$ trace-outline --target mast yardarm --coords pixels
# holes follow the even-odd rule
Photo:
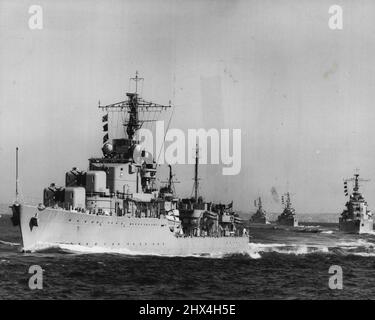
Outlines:
[[[106,111],[110,110],[116,112],[126,112],[129,114],[128,121],[124,121],[123,125],[127,127],[126,131],[129,140],[133,140],[135,132],[140,129],[145,122],[153,122],[157,120],[150,120],[140,119],[139,114],[140,111],[145,112],[152,112],[165,110],[170,107],[171,107],[171,103],[169,101],[169,105],[163,105],[151,102],[146,101],[141,98],[137,92],[138,88],[138,82],[144,79],[139,77],[138,76],[138,72],[136,72],[136,76],[134,78],[130,78],[130,80],[135,81],[135,92],[130,93],[126,93],[127,100],[103,106],[99,104],[99,108]]]

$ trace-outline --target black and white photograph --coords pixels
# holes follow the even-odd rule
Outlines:
[[[375,122],[375,2],[370,0],[200,0],[0,0],[0,300],[103,300],[142,301],[131,310],[141,319],[229,316],[233,319],[248,312],[238,301],[281,300],[375,300]]]

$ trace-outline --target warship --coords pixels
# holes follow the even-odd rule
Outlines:
[[[344,191],[346,196],[349,196],[349,200],[345,204],[346,208],[343,211],[339,220],[339,230],[344,232],[361,234],[362,233],[369,233],[373,231],[373,219],[371,211],[368,208],[367,203],[362,195],[359,191],[359,181],[367,181],[369,180],[360,179],[358,174],[354,174],[354,178],[346,179],[344,181]],[[353,192],[349,195],[347,187],[348,182],[354,182]]]
[[[199,179],[198,175],[199,161],[199,147],[197,143],[196,150],[195,163],[194,180],[194,184],[193,188],[194,196],[190,198],[182,199],[180,203],[179,210],[182,226],[183,233],[192,236],[209,236],[218,237],[247,236],[247,231],[241,218],[233,210],[233,201],[229,204],[217,204],[210,202],[205,202],[202,196],[199,195]]]
[[[278,216],[277,220],[277,224],[280,225],[285,226],[296,227],[298,226],[298,222],[295,216],[295,210],[292,206],[289,192],[286,193],[286,194],[282,196],[282,204],[284,205],[284,209],[282,213]]]
[[[37,206],[19,202],[17,196],[15,203],[11,206],[13,214],[12,218],[13,224],[20,227],[23,251],[33,251],[51,245],[74,245],[124,251],[136,254],[174,255],[178,256],[240,253],[247,251],[249,238],[245,229],[241,235],[236,227],[236,216],[231,210],[213,210],[197,196],[189,209],[185,202],[178,199],[172,191],[170,184],[162,188],[156,188],[156,177],[158,165],[152,154],[143,147],[137,137],[137,132],[146,121],[154,121],[144,117],[150,111],[161,112],[171,106],[145,101],[138,92],[137,87],[139,81],[144,80],[136,74],[132,79],[135,83],[135,91],[126,93],[127,100],[103,106],[99,104],[99,108],[105,113],[102,117],[104,134],[102,150],[103,156],[90,158],[87,172],[75,167],[65,174],[65,186],[49,185],[43,192],[43,202]],[[124,138],[109,138],[109,112],[118,114],[123,119],[124,131]]]
[[[269,224],[268,220],[267,222],[266,212],[263,208],[262,205],[262,201],[260,196],[257,200],[254,200],[254,206],[258,208],[257,209],[256,213],[252,215],[250,219],[250,223],[265,224]]]

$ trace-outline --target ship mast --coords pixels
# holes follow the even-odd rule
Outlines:
[[[254,205],[256,208],[257,206],[260,211],[262,208],[262,203],[260,195],[258,198],[254,200]]]
[[[138,82],[144,80],[144,78],[140,78],[137,70],[135,77],[129,79],[135,82],[135,92],[126,93],[128,100],[115,103],[103,106],[99,104],[99,108],[105,111],[127,112],[129,115],[128,121],[124,121],[123,125],[126,127],[126,132],[129,140],[134,140],[134,135],[136,131],[140,129],[145,122],[154,122],[157,120],[147,120],[139,118],[139,111],[148,112],[153,112],[165,110],[171,106],[171,104],[167,105],[156,104],[156,103],[146,101],[141,98],[138,93]]]
[[[195,167],[194,184],[194,195],[195,203],[199,202],[198,201],[198,196],[199,180],[198,175],[199,157],[199,148],[197,143],[196,146],[196,150],[195,163]]]
[[[344,192],[346,196],[348,196],[347,183],[350,182],[354,182],[353,191],[354,195],[355,194],[359,193],[359,182],[367,182],[371,180],[367,179],[363,179],[359,178],[359,174],[355,173],[357,174],[354,174],[354,178],[352,178],[344,179]]]
[[[174,193],[173,182],[173,176],[174,176],[172,172],[172,166],[171,164],[167,165],[169,166],[169,175],[167,187],[169,192],[172,193]]]
[[[135,81],[135,94],[137,94],[138,84],[139,81],[143,81],[145,79],[143,78],[138,77],[138,71],[136,71],[136,76],[133,78],[131,78],[129,79]]]
[[[284,208],[287,209],[291,207],[290,193],[289,192],[285,193],[285,194],[281,196],[281,200],[282,204],[286,207]]]
[[[291,193],[287,192],[286,197],[287,197],[286,202],[287,208],[290,208],[291,205],[290,194]]]
[[[19,177],[18,168],[18,147],[16,147],[16,201],[18,204],[18,199],[19,195],[18,188]]]
[[[163,189],[168,191],[169,193],[174,194],[175,194],[175,189],[174,185],[175,183],[179,183],[179,181],[174,180],[175,174],[173,174],[172,167],[172,165],[170,164],[168,164],[169,170],[169,176],[167,181],[161,181],[161,183],[166,183],[165,187]]]

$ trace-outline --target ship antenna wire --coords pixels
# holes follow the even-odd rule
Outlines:
[[[16,202],[18,202],[19,195],[18,188],[19,173],[18,172],[18,147],[16,147]]]
[[[157,166],[159,166],[159,161],[162,150],[164,146],[165,142],[166,135],[169,129],[172,118],[174,114],[175,108],[175,104],[173,104],[172,108],[172,112],[170,118],[168,122],[167,129],[164,134],[164,137],[162,145],[161,145],[159,153],[157,159]],[[174,73],[174,81],[173,94],[173,98],[175,102],[175,88],[176,76]]]
[[[168,122],[167,129],[164,134],[164,137],[162,145],[161,145],[159,153],[157,159],[157,164],[159,167],[159,161],[162,150],[165,143],[165,141],[166,135],[169,129],[172,118],[174,114],[175,109],[175,105],[173,105],[172,110],[172,112],[170,118]]]

